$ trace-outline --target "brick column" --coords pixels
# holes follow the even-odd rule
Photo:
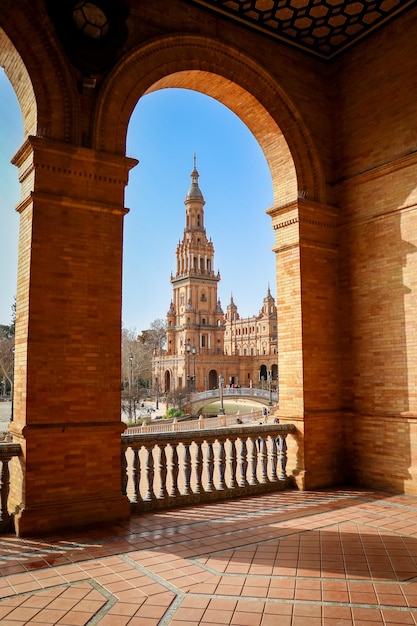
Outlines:
[[[289,464],[301,488],[312,488],[339,480],[340,442],[339,397],[338,252],[336,238],[337,212],[336,208],[299,198],[296,202],[269,210],[275,232],[275,243],[277,278],[278,329],[280,421],[292,421],[299,427],[297,442],[288,437]]]
[[[121,315],[122,245],[124,206],[124,193],[129,171],[137,162],[121,156],[104,154],[31,136],[13,160],[19,169],[21,186],[19,254],[16,331],[14,420],[10,427],[14,441],[21,444],[24,455],[12,467],[9,512],[15,516],[16,531],[21,535],[50,531],[59,528],[126,519],[129,515],[129,502],[121,494],[120,436],[122,429],[120,411]]]

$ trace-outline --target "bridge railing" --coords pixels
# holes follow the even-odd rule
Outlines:
[[[266,389],[262,389],[242,387],[223,387],[223,396],[228,398],[233,397],[250,397],[256,399],[260,399],[267,400],[271,399],[275,405],[278,401],[278,392]],[[214,399],[219,397],[220,393],[218,388],[210,390],[193,394],[191,398],[191,402],[201,402],[199,401]]]
[[[122,438],[122,491],[130,500],[133,512],[167,508],[186,504],[206,502],[240,496],[284,489],[289,484],[286,473],[287,453],[286,436],[296,431],[293,424],[257,424],[253,426],[241,426],[219,429],[133,435],[123,433]]]

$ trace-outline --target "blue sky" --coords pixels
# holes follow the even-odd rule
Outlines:
[[[178,241],[182,239],[185,222],[184,199],[189,187],[194,153],[196,153],[200,187],[205,199],[205,224],[208,237],[213,240],[215,251],[215,270],[221,273],[218,293],[225,311],[232,292],[242,318],[258,313],[269,284],[275,298],[275,267],[271,218],[264,213],[273,203],[271,176],[262,151],[251,133],[230,110],[211,98],[190,90],[166,89],[143,96],[137,105],[130,121],[127,145],[127,155],[139,159],[139,165],[131,171],[125,204],[131,210],[125,218],[124,239],[123,304],[123,327],[142,332],[157,318],[165,318],[172,296],[170,274],[176,270],[175,252]],[[9,161],[22,142],[22,123],[16,98],[4,74],[0,70],[0,206],[2,227],[0,231],[0,266],[2,270],[0,308],[0,323],[9,323],[11,307],[16,290],[18,216],[14,209],[19,199],[17,172]]]

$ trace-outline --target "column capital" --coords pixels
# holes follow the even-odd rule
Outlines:
[[[124,195],[124,190],[128,182],[129,171],[138,164],[138,160],[120,155],[90,149],[36,136],[29,136],[12,159],[12,163],[19,168],[19,181],[22,186],[21,204],[25,205],[34,193],[47,194],[50,200],[60,198],[71,198],[71,202],[76,201],[83,203],[99,202],[105,205],[115,205],[119,207],[123,203]],[[17,210],[21,210],[20,204]]]

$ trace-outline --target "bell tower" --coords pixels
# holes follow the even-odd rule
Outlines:
[[[194,154],[194,165],[191,175],[191,184],[184,201],[186,209],[184,234],[176,249],[176,273],[170,277],[173,288],[173,297],[168,316],[168,353],[187,356],[187,344],[188,352],[193,348],[197,360],[199,355],[222,355],[224,347],[224,317],[220,302],[217,296],[217,285],[220,280],[220,273],[214,271],[214,247],[212,241],[207,238],[204,222],[204,209],[205,201],[198,183],[199,176],[196,166],[196,158]]]

